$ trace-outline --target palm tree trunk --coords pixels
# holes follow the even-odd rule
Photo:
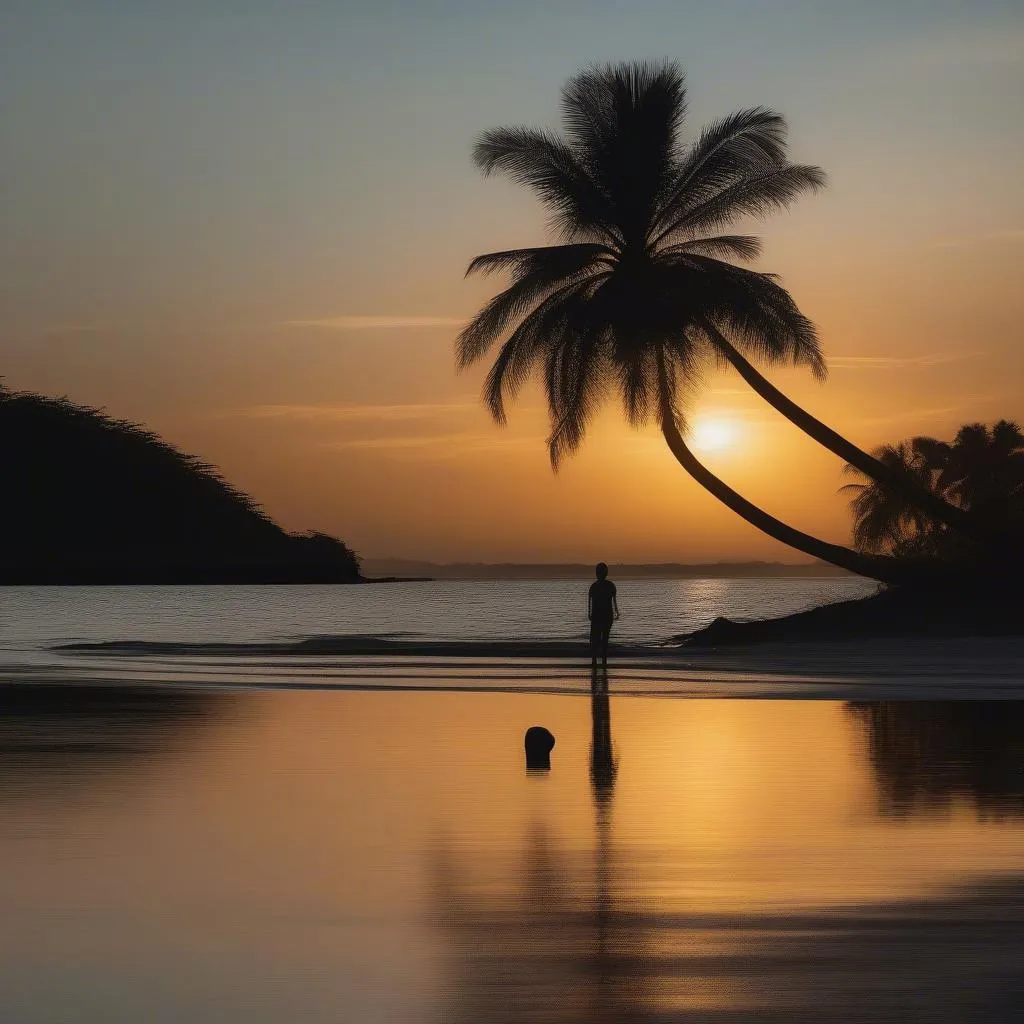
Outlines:
[[[760,396],[791,422],[823,446],[873,480],[894,490],[933,519],[987,544],[991,542],[991,534],[983,529],[969,514],[887,466],[849,441],[788,398],[755,369],[753,365],[713,327],[708,330],[716,348]]]
[[[893,584],[912,582],[915,576],[907,567],[890,557],[865,555],[845,547],[823,541],[793,528],[773,517],[744,498],[712,473],[698,461],[686,444],[672,415],[666,413],[662,418],[662,433],[671,451],[684,470],[720,501],[751,524],[775,539],[807,554],[862,576]]]

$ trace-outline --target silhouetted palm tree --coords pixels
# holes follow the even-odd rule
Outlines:
[[[457,359],[462,368],[482,357],[500,338],[505,338],[486,382],[486,400],[496,421],[505,423],[505,407],[537,366],[542,369],[552,421],[549,449],[553,465],[580,446],[588,423],[608,391],[620,392],[628,420],[636,426],[654,416],[679,463],[719,500],[766,533],[809,554],[868,576],[890,580],[900,573],[894,566],[797,531],[747,501],[697,461],[681,436],[681,403],[698,383],[708,360],[729,362],[776,408],[841,457],[896,487],[907,483],[785,398],[756,371],[738,349],[768,362],[804,365],[823,378],[826,369],[813,327],[773,276],[735,266],[723,258],[751,259],[760,252],[757,238],[716,232],[740,216],[764,214],[825,183],[821,169],[786,162],[784,118],[762,107],[744,110],[711,124],[687,150],[679,142],[686,106],[682,71],[673,63],[616,65],[588,70],[573,77],[563,91],[564,135],[514,126],[485,132],[476,145],[473,158],[485,174],[500,171],[533,189],[551,213],[562,244],[489,253],[472,260],[467,273],[511,271],[513,283],[489,302],[460,334]],[[963,517],[926,492],[918,496],[938,516]]]
[[[919,551],[936,529],[934,523],[915,505],[909,504],[903,493],[873,482],[847,484],[840,490],[851,494],[851,507],[854,517],[853,540],[858,549],[874,553],[883,552],[902,554]],[[875,449],[874,456],[897,472],[913,477],[921,486],[938,491],[937,483],[940,469],[942,444],[930,438],[919,437]],[[845,467],[848,472],[860,472],[849,464]]]
[[[877,449],[874,456],[892,467],[894,472],[912,477],[919,485],[966,511],[996,539],[1019,538],[1024,528],[1024,433],[1016,423],[1002,419],[990,429],[981,423],[963,425],[951,443],[924,436]],[[905,555],[972,556],[946,528],[906,500],[905,494],[877,481],[848,484],[842,490],[852,493],[851,505],[854,515],[854,542],[860,550]],[[847,464],[846,471],[858,473],[858,468]]]
[[[990,529],[1001,531],[1007,525],[1019,525],[1021,513],[1024,509],[1024,433],[1014,421],[1000,420],[990,429],[980,423],[966,424],[960,428],[948,450],[938,485],[947,497],[968,510]]]

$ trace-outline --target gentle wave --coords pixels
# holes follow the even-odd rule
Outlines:
[[[326,635],[276,643],[258,642],[200,643],[124,640],[61,644],[50,648],[55,651],[82,654],[109,654],[159,657],[190,654],[227,657],[266,656],[378,655],[382,656],[423,655],[450,658],[478,657],[491,658],[580,658],[588,655],[588,645],[582,642],[557,639],[516,640],[502,639],[475,641],[422,640],[401,640],[376,636]],[[609,648],[616,656],[667,657],[677,656],[682,648],[676,644],[614,644]]]

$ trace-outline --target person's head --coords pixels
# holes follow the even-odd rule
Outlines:
[[[606,579],[609,571],[606,563],[601,562],[596,565],[595,571],[597,579],[602,580]]]

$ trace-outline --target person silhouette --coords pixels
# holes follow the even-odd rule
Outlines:
[[[596,667],[599,654],[603,664],[607,666],[607,654],[610,631],[613,620],[619,618],[619,610],[617,604],[617,591],[614,583],[608,579],[608,565],[601,561],[595,568],[596,581],[589,587],[588,602],[588,618],[591,624],[590,645],[591,643],[592,665]]]

